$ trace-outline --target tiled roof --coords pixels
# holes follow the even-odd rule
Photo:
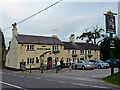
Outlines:
[[[64,44],[64,48],[67,49],[76,49],[80,50],[84,49],[85,51],[85,49],[94,50],[98,50],[99,49],[95,44],[89,43],[82,43],[74,42],[76,43],[68,42],[63,42]]]
[[[16,37],[16,38],[18,42],[18,43],[31,44],[53,44],[57,45],[56,44],[58,45],[61,44],[59,45],[63,44],[58,38],[52,37],[40,36],[26,35],[22,35],[18,34]]]

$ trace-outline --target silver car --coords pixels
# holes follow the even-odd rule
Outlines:
[[[77,69],[81,69],[86,70],[84,69],[89,69],[93,70],[95,68],[94,64],[89,61],[85,60],[84,62],[84,60],[80,60],[78,64],[77,65]],[[73,65],[73,69],[75,69],[75,65]]]
[[[109,64],[104,62],[105,61],[99,60],[93,59],[95,60],[89,60],[90,62],[94,62],[95,66],[95,68],[101,69],[102,68],[109,68]]]

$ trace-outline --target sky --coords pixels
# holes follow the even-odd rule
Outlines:
[[[88,28],[88,30],[93,30],[92,27],[94,27],[98,24],[100,28],[102,28],[101,27],[105,29],[105,17],[103,14],[110,10],[113,12],[117,13],[118,11],[118,1],[120,0],[91,0],[91,3],[89,0],[85,0],[83,3],[82,0],[62,0],[61,2],[56,5],[37,15],[24,22],[17,25],[19,35],[20,34],[32,35],[45,36],[51,36],[55,34],[57,34],[58,38],[63,41],[69,41],[69,38],[70,34],[75,34],[75,38],[76,37],[80,35],[84,32],[84,30]],[[0,3],[0,27],[2,30],[10,26],[15,22],[18,22],[26,18],[43,9],[57,1],[57,0],[34,0],[20,0],[22,1],[16,0],[4,0],[4,2]],[[6,29],[8,30],[3,31],[5,37],[5,41],[7,48],[8,46],[8,44],[12,37],[12,28]],[[118,16],[116,16],[116,25],[117,27],[118,17]],[[82,42],[81,40],[77,40],[75,41]],[[58,30],[56,32],[52,31],[54,30]]]

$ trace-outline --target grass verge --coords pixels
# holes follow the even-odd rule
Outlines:
[[[116,72],[118,73],[114,73],[113,75],[108,76],[102,79],[105,81],[113,84],[118,85],[120,86],[120,72]]]

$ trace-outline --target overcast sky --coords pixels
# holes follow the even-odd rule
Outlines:
[[[84,0],[87,2],[81,2],[81,0],[63,0],[63,1],[56,5],[41,13],[26,21],[22,23],[17,25],[19,35],[20,34],[24,34],[44,36],[51,36],[54,34],[53,30],[56,29],[57,29],[56,33],[60,39],[60,40],[64,41],[68,41],[68,38],[72,32],[73,33],[77,36],[81,34],[87,28],[92,31],[92,27],[99,23],[99,27],[101,27],[105,29],[105,24],[104,17],[103,13],[105,13],[109,10],[116,13],[118,12],[118,0],[105,0],[108,2],[99,2],[102,1],[106,1],[104,0],[92,0],[92,2],[88,2],[88,0]],[[33,0],[23,0],[20,1],[16,0],[11,0],[11,2],[7,2],[7,0],[6,0],[0,4],[0,22],[0,27],[2,30],[7,27],[11,26],[14,22],[18,22],[31,15],[41,10],[55,2],[60,0],[53,0],[53,2],[48,2],[51,0],[47,0],[45,3],[44,0],[37,0],[39,1]],[[5,36],[6,45],[8,46],[8,41],[11,40],[12,34],[12,28],[11,28],[4,31],[3,32]],[[117,15],[116,18],[116,22],[118,22],[117,19]],[[77,40],[75,41],[79,41],[81,40]]]

